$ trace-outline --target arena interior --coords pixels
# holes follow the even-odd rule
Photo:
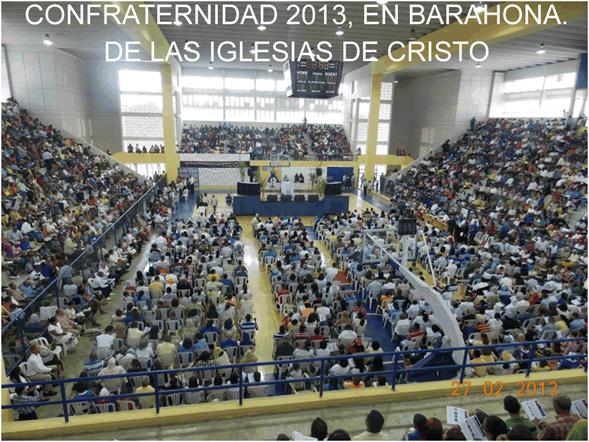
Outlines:
[[[406,25],[409,4],[400,2],[400,25],[361,25],[366,3],[382,9],[394,1],[345,2],[346,16],[359,25],[190,25],[180,21],[169,24],[51,24],[43,14],[44,3],[2,2],[2,435],[3,439],[71,440],[587,440],[587,3],[552,2],[565,24],[463,26],[459,23]],[[336,62],[209,62],[211,42],[242,41],[246,53],[258,50],[253,41],[311,42],[317,52],[321,41],[380,41],[373,60]],[[476,37],[489,45],[490,56],[481,63],[467,55],[463,61],[392,61],[386,56],[388,41],[468,40]],[[201,42],[200,61],[146,61],[151,47],[161,53],[190,41]],[[139,41],[138,62],[105,60],[105,43]],[[466,7],[497,8],[502,2],[462,2]],[[427,11],[446,2],[422,2]],[[234,3],[239,10],[258,3]]]

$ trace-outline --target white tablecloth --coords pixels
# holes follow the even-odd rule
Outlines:
[[[281,185],[281,194],[284,195],[290,195],[294,197],[294,183],[290,182],[282,182]]]

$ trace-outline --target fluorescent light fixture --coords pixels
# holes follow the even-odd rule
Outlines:
[[[477,69],[482,67],[482,66],[480,62],[478,62],[475,64],[475,68],[477,68]]]
[[[47,34],[46,33],[45,38],[42,42],[47,46],[52,46],[53,44],[53,43],[49,38],[49,34]]]
[[[336,32],[334,33],[338,36],[342,36],[344,33],[343,29],[340,27],[342,26],[338,26]]]
[[[398,80],[394,80],[394,84],[398,84],[400,82]]]
[[[260,31],[263,31],[267,29],[265,25],[261,24],[256,28]]]
[[[535,52],[540,55],[541,55],[546,53],[545,46],[544,48],[544,43],[541,43],[539,49]]]

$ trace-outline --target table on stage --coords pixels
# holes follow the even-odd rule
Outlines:
[[[289,195],[294,198],[294,183],[290,182],[284,182],[284,180],[281,184],[281,194],[284,195]]]

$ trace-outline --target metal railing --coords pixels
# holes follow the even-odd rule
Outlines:
[[[238,389],[238,399],[240,407],[246,398],[245,389],[249,387],[268,386],[303,383],[307,386],[317,384],[313,391],[322,397],[325,390],[339,389],[339,381],[360,378],[390,376],[390,386],[394,392],[403,377],[407,378],[409,374],[445,371],[452,373],[462,384],[467,375],[468,368],[518,364],[526,377],[531,373],[533,363],[547,361],[574,360],[587,371],[587,353],[582,353],[557,356],[537,357],[536,350],[540,347],[566,343],[586,343],[587,337],[562,339],[475,346],[377,353],[364,353],[316,358],[279,360],[228,365],[195,367],[137,372],[104,376],[98,376],[7,384],[2,385],[2,389],[12,389],[20,387],[51,385],[58,385],[61,397],[57,400],[3,404],[2,409],[16,410],[27,407],[61,405],[65,422],[68,422],[72,413],[68,404],[87,403],[89,411],[94,403],[115,403],[120,400],[153,396],[155,412],[159,413],[162,406],[169,406],[167,397],[177,393],[184,394],[188,393]],[[87,382],[120,379],[122,384],[128,378],[149,376],[154,392],[126,393],[100,397],[90,396],[66,398],[66,384],[83,381]],[[185,373],[194,374],[218,370],[230,370],[236,372],[239,380],[237,384],[211,385],[177,389],[165,389],[160,385],[162,376],[176,375]],[[383,364],[393,366],[387,370],[333,376],[327,371],[330,362],[346,359],[372,359],[379,356],[390,361]],[[313,376],[298,378],[283,378],[254,382],[244,382],[244,375],[261,367],[272,366],[277,374],[283,372],[288,365],[295,364],[313,364],[317,369]],[[529,349],[529,357],[507,361],[477,363],[467,362],[467,350],[498,349],[509,349],[519,347]],[[451,354],[458,350],[464,354],[461,363],[422,367],[403,367],[404,356],[423,354]]]
[[[127,232],[131,223],[136,219],[137,214],[145,211],[147,206],[164,186],[166,181],[165,176],[159,178],[157,182],[129,207],[116,221],[111,224],[82,251],[72,262],[68,263],[72,268],[75,275],[88,275],[92,270],[96,270],[98,264],[102,259],[102,248],[111,240],[116,244],[119,238]],[[7,366],[11,368],[18,364],[26,354],[27,349],[26,344],[25,321],[33,312],[38,312],[40,307],[53,304],[47,302],[50,295],[54,295],[55,305],[60,306],[60,294],[62,286],[61,276],[59,275],[54,278],[23,308],[12,314],[10,322],[2,327],[2,340],[5,346],[3,356],[7,362]],[[19,342],[15,345],[8,345],[4,343],[10,337],[16,338]],[[38,333],[38,337],[43,336],[46,332]]]

